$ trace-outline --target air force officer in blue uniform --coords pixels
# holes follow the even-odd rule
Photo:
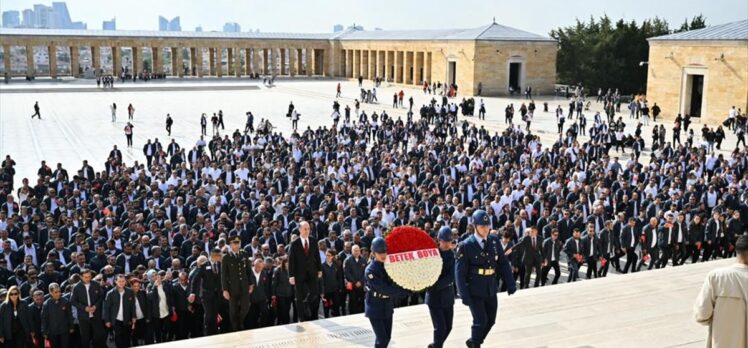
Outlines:
[[[411,296],[410,292],[394,284],[387,274],[384,267],[384,263],[387,257],[387,248],[384,238],[378,237],[372,240],[371,248],[374,258],[368,265],[365,270],[365,283],[367,292],[365,298],[365,316],[369,319],[376,338],[375,343],[375,348],[384,348],[388,346],[391,338],[394,304],[395,297],[402,297]]]
[[[434,332],[433,343],[429,344],[427,348],[442,348],[444,343],[452,329],[453,317],[453,310],[455,299],[454,287],[455,267],[455,256],[452,250],[452,232],[450,228],[445,226],[440,229],[437,237],[439,244],[439,251],[443,262],[441,274],[436,282],[426,293],[425,301],[428,307],[434,328]]]
[[[497,301],[498,281],[499,274],[508,287],[507,289],[509,296],[516,291],[516,286],[509,263],[506,258],[498,237],[489,234],[490,222],[488,214],[483,210],[476,210],[473,215],[473,222],[476,232],[459,244],[456,255],[456,282],[463,304],[469,306],[473,319],[471,337],[466,343],[467,347],[480,347],[495,322],[498,305]]]

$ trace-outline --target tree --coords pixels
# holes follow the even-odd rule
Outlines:
[[[552,30],[549,35],[558,41],[559,45],[557,60],[558,82],[571,85],[580,83],[592,92],[600,88],[604,90],[618,88],[623,94],[641,93],[646,90],[647,68],[640,66],[640,62],[648,60],[648,38],[672,33],[667,22],[657,17],[645,20],[640,25],[635,21],[625,22],[622,18],[614,23],[606,14],[598,19],[591,17],[588,22],[576,21],[575,25]],[[706,19],[700,14],[683,24],[687,30],[704,28]]]

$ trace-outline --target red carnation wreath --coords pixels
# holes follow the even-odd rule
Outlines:
[[[424,230],[411,226],[401,226],[392,230],[385,238],[388,254],[385,264],[385,269],[392,280],[403,288],[414,291],[421,291],[431,286],[437,281],[442,269],[442,259],[434,241]]]

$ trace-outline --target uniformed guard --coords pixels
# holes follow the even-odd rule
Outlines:
[[[476,210],[473,215],[473,222],[476,232],[459,244],[456,255],[456,283],[463,304],[469,306],[473,317],[471,336],[466,342],[467,347],[480,347],[495,322],[497,311],[497,305],[498,280],[499,274],[508,286],[507,290],[509,295],[513,294],[516,290],[516,286],[509,263],[504,255],[504,251],[497,237],[489,234],[490,222],[488,214],[483,210]]]
[[[453,309],[455,297],[454,291],[455,261],[455,256],[452,250],[453,246],[452,239],[452,231],[449,227],[445,226],[439,230],[437,237],[439,244],[439,250],[443,262],[441,274],[436,282],[426,293],[425,301],[428,306],[434,329],[433,343],[428,345],[429,348],[441,348],[452,329],[453,317]]]
[[[391,339],[392,325],[392,320],[394,309],[394,297],[410,296],[410,292],[394,284],[385,271],[384,265],[387,255],[387,248],[384,238],[378,237],[373,239],[371,246],[374,257],[365,270],[365,280],[367,292],[365,298],[365,316],[369,319],[376,338],[374,347],[381,348],[387,347]]]
[[[233,331],[239,331],[244,329],[244,320],[249,311],[249,273],[251,269],[247,255],[241,248],[241,240],[240,236],[235,236],[230,239],[230,250],[227,254],[223,256],[221,263],[221,281],[223,292],[223,296],[229,303],[229,316],[231,325]]]

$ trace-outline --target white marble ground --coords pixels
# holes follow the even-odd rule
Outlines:
[[[95,92],[62,92],[66,90],[95,89],[95,82],[82,80],[51,83],[38,81],[34,83],[14,82],[9,85],[0,85],[0,155],[10,154],[17,162],[16,184],[25,176],[33,180],[43,158],[53,168],[59,161],[71,174],[79,169],[83,159],[88,159],[97,171],[103,169],[103,163],[114,144],[123,150],[124,162],[143,161],[142,147],[147,138],[158,138],[165,146],[170,140],[164,128],[166,114],[170,113],[175,121],[171,136],[181,145],[191,147],[200,136],[199,115],[204,112],[209,115],[221,109],[225,116],[226,132],[244,128],[246,111],[253,111],[256,125],[261,118],[268,118],[287,136],[291,130],[291,121],[284,116],[289,102],[293,101],[301,114],[300,127],[331,125],[330,113],[338,81],[326,80],[279,80],[274,87],[268,88],[255,80],[219,79],[193,80],[171,80],[116,84],[117,90],[102,90]],[[384,85],[377,89],[380,104],[362,104],[362,110],[368,112],[386,110],[392,116],[405,118],[406,110],[391,108],[392,95],[402,89],[406,91],[406,100],[412,94],[416,106],[427,103],[433,96],[423,94],[420,88]],[[556,139],[554,109],[558,104],[567,109],[566,100],[549,97],[540,97],[535,100],[540,111],[536,113],[531,130],[540,135],[545,143],[549,144]],[[513,102],[517,108],[524,98],[493,98],[484,98],[488,112],[485,122],[472,118],[466,119],[493,130],[504,129],[504,107]],[[136,110],[134,120],[134,147],[127,150],[123,129],[127,121],[127,106],[131,102]],[[338,99],[344,109],[346,103],[352,107],[359,90],[356,81],[342,81],[343,96]],[[238,85],[259,88],[243,90],[210,90],[215,86],[234,86]],[[39,102],[43,119],[30,118],[35,100]],[[114,102],[119,107],[117,122],[111,122],[109,105]],[[127,91],[133,86],[154,88],[149,91]],[[549,101],[551,113],[542,112],[542,101]],[[634,131],[634,122],[625,114],[628,130]],[[202,91],[189,90],[173,91],[181,86],[186,88],[205,87]],[[651,127],[645,127],[644,134],[649,145]],[[730,134],[724,144],[734,145],[736,139]],[[373,82],[365,81],[363,86],[370,89]],[[593,102],[592,109],[597,110],[602,106]],[[701,126],[697,120],[692,124],[698,130]],[[590,111],[587,118],[589,123],[594,112]],[[671,126],[669,121],[665,124],[669,134]],[[18,93],[23,87],[30,91]],[[461,96],[452,100],[459,103]]]

